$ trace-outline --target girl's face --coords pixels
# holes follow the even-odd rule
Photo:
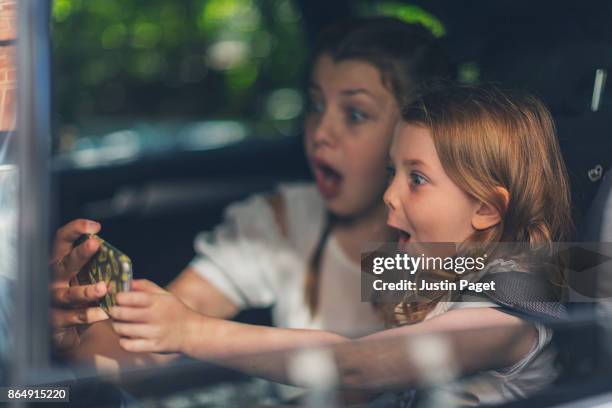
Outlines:
[[[393,94],[383,85],[379,70],[371,64],[357,60],[349,60],[334,62],[329,55],[321,55],[314,66],[309,88],[310,108],[305,123],[305,147],[309,163],[314,175],[318,189],[325,201],[327,208],[333,213],[342,217],[356,217],[364,214],[380,205],[386,182],[385,164],[387,159],[389,144],[396,124],[399,119],[399,110]]]
[[[434,242],[464,242],[475,230],[473,223],[479,216],[481,205],[477,200],[469,196],[448,177],[439,159],[430,131],[423,127],[412,124],[400,123],[396,128],[390,151],[392,179],[384,195],[384,200],[388,208],[388,217],[387,224],[400,232],[399,249],[407,249],[406,244]]]

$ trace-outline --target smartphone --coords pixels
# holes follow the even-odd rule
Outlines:
[[[132,263],[129,257],[113,246],[96,235],[84,234],[73,243],[74,248],[90,238],[97,239],[101,242],[100,248],[77,274],[76,281],[81,285],[95,284],[103,280],[108,288],[107,294],[104,298],[100,300],[100,306],[108,315],[110,307],[116,304],[116,293],[127,291],[131,290],[132,274]]]

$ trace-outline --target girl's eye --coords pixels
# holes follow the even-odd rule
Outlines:
[[[421,175],[417,173],[411,173],[410,177],[413,184],[419,186],[427,183],[428,181],[426,178]]]
[[[347,110],[347,112],[348,118],[350,123],[359,123],[364,121],[367,119],[367,115],[363,112],[357,109],[351,108]]]
[[[312,113],[322,113],[324,110],[325,109],[323,104],[319,102],[311,101],[308,104],[308,111]]]

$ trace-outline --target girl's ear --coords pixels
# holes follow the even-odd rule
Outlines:
[[[472,218],[472,227],[476,230],[484,230],[494,226],[501,222],[502,216],[498,210],[493,206],[481,201],[478,207]],[[508,190],[502,187],[497,187],[496,190],[499,195],[503,197],[504,203],[504,207],[507,207],[509,200],[509,194]]]

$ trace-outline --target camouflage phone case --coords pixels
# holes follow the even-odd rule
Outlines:
[[[116,304],[116,293],[130,290],[132,278],[132,263],[128,256],[117,249],[107,242],[96,236],[101,242],[100,249],[81,270],[77,275],[77,280],[80,285],[94,284],[101,281],[106,283],[108,290],[107,294],[100,302],[100,306],[108,315],[110,307]],[[91,235],[85,234],[73,243],[74,248],[89,238]]]

